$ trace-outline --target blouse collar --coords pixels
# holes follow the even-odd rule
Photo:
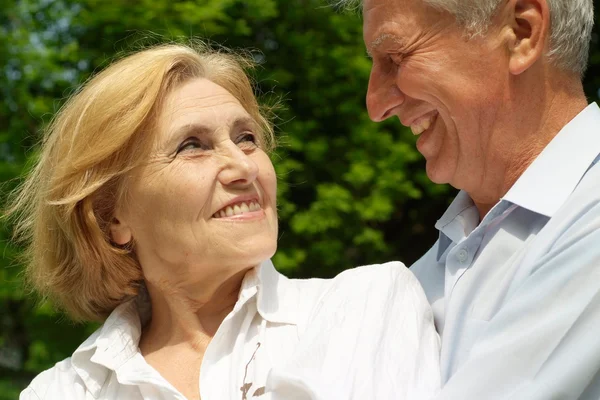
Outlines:
[[[106,380],[112,371],[116,371],[140,353],[139,344],[142,331],[142,321],[146,321],[150,316],[149,298],[143,293],[134,298],[121,304],[111,313],[103,325],[78,347],[72,356],[72,365],[93,396],[97,398]],[[267,260],[247,273],[242,283],[239,296],[232,312],[239,313],[248,302],[255,301],[259,315],[268,322],[294,325],[298,324],[297,304],[299,296],[298,289],[289,283],[289,279],[276,271],[271,261]]]

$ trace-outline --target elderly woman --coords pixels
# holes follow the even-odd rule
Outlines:
[[[22,399],[384,399],[417,399],[429,397],[439,387],[438,342],[427,303],[417,282],[400,262],[349,270],[330,280],[291,280],[278,273],[268,259],[275,253],[277,237],[276,176],[267,152],[272,144],[272,127],[261,112],[244,69],[246,61],[236,55],[178,45],[163,45],[133,54],[113,64],[85,84],[65,105],[45,134],[37,164],[14,197],[10,214],[17,219],[17,234],[28,243],[27,275],[32,285],[76,320],[105,321],[71,356],[39,375],[21,395]]]

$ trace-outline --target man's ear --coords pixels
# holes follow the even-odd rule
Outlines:
[[[110,230],[111,240],[116,244],[121,246],[129,243],[132,239],[132,234],[131,230],[127,224],[116,216],[114,216],[110,224]]]
[[[508,46],[509,54],[510,58],[509,63],[509,70],[514,75],[518,75],[524,72],[537,62],[543,56],[547,49],[546,45],[549,40],[551,23],[550,16],[550,11],[546,0],[509,0],[506,9],[508,18],[507,23],[510,29],[511,35]]]

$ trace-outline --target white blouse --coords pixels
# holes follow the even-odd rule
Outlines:
[[[207,349],[201,365],[200,380],[201,399],[205,400],[222,399],[240,400],[327,399],[428,399],[438,392],[440,385],[439,358],[439,338],[434,328],[432,313],[420,285],[409,270],[399,261],[348,270],[331,279],[290,280],[277,272],[268,260],[249,272],[244,279],[237,303],[218,329]],[[83,343],[72,355],[36,377],[21,394],[20,399],[185,399],[183,395],[146,362],[138,347],[144,310],[139,301],[132,300],[117,307],[102,326]]]

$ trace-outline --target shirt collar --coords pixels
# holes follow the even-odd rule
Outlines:
[[[587,107],[562,129],[526,170],[503,198],[505,200],[534,212],[550,217],[559,209],[576,187],[581,179],[600,152],[600,134],[596,131],[600,125],[600,109],[596,103],[592,103]]]
[[[112,312],[103,325],[79,346],[72,356],[72,366],[85,383],[94,398],[98,397],[106,380],[111,372],[116,370],[139,353],[139,342],[142,331],[142,320],[149,318],[150,311],[147,293],[143,290],[136,298],[125,302],[120,305]],[[289,279],[277,272],[271,261],[267,260],[248,272],[244,278],[238,299],[233,312],[239,311],[244,304],[256,298],[257,310],[263,319],[273,323],[296,324],[298,320],[297,311],[298,289],[290,284]]]
[[[600,135],[595,131],[600,124],[600,108],[593,102],[562,129],[519,178],[502,200],[546,216],[550,218],[567,199],[591,165],[598,161],[600,150]],[[461,190],[435,226],[440,231],[436,259],[440,262],[451,243],[458,243],[470,234],[479,224],[479,214],[470,196]],[[501,211],[505,208],[501,207],[497,211]]]
[[[477,209],[469,195],[464,191],[460,191],[441,218],[437,221],[435,226],[440,232],[436,258],[439,263],[451,242],[458,243],[477,227],[479,220],[479,215]]]
[[[114,371],[140,351],[138,346],[141,333],[141,325],[138,307],[140,300],[136,298],[125,302],[117,307],[110,315],[102,326],[79,346],[72,356],[72,366],[84,382],[94,398],[98,397],[103,386],[111,371]]]
[[[290,284],[290,280],[282,274],[278,273],[270,260],[267,260],[258,267],[248,272],[243,281],[238,302],[235,307],[242,306],[245,301],[256,293],[257,309],[262,318],[273,323],[297,324],[298,320],[297,310],[298,290],[295,286]]]

